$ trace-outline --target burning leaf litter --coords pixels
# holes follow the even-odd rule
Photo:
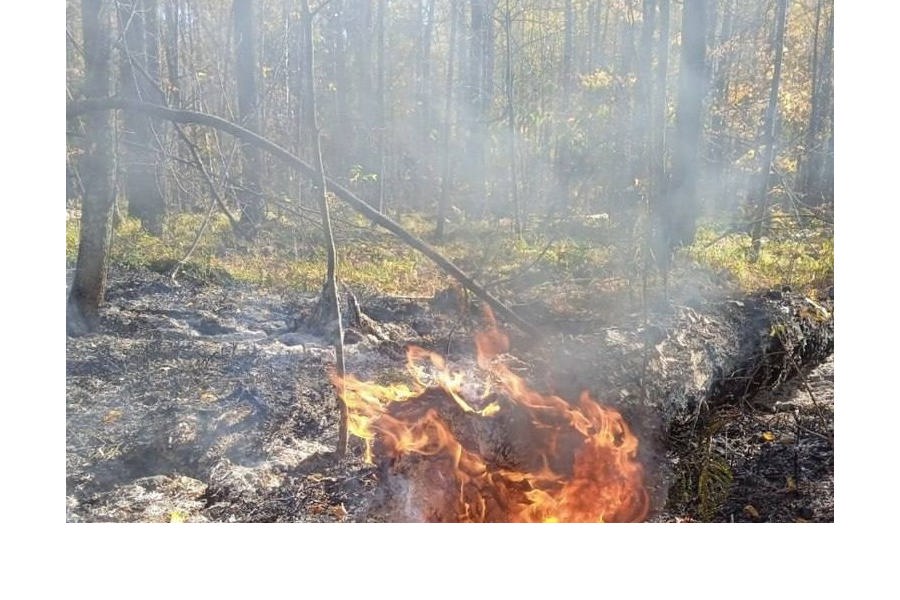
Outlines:
[[[412,520],[479,522],[637,522],[647,518],[650,498],[644,484],[643,466],[637,460],[638,440],[618,410],[601,405],[585,391],[574,405],[559,397],[537,393],[499,359],[509,348],[508,336],[498,329],[491,313],[485,313],[489,327],[475,336],[478,369],[454,369],[438,354],[413,345],[407,351],[410,384],[383,385],[359,380],[351,375],[331,378],[350,413],[350,433],[366,442],[366,461],[382,464],[390,477],[402,474],[409,504],[406,509]]]

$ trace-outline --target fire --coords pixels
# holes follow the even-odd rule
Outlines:
[[[637,459],[638,441],[619,411],[599,404],[585,391],[574,405],[557,396],[539,394],[498,359],[509,350],[509,340],[487,312],[488,328],[476,334],[477,364],[486,376],[477,378],[462,370],[453,370],[439,354],[411,345],[407,350],[410,385],[382,385],[361,381],[351,375],[332,381],[348,408],[350,433],[366,442],[366,460],[386,467],[388,476],[402,478],[406,500],[416,520],[476,522],[637,522],[645,519],[649,511],[649,498],[643,483],[643,469]]]

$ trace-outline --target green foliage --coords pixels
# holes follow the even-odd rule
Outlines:
[[[673,485],[669,491],[669,505],[676,509],[693,512],[703,521],[713,521],[727,500],[733,483],[733,475],[729,461],[717,448],[714,439],[727,422],[727,417],[708,415],[697,423],[683,423],[676,426],[671,433],[670,443],[676,450],[680,458],[676,471]],[[698,424],[701,428],[698,436],[695,431]]]
[[[580,84],[586,89],[595,90],[606,89],[612,86],[614,82],[614,76],[604,69],[596,69],[595,71],[589,74],[580,75]]]
[[[733,475],[729,464],[722,455],[712,450],[712,445],[708,443],[707,450],[704,454],[697,478],[698,513],[702,521],[711,521],[727,499],[733,480]]]
[[[814,288],[832,281],[834,273],[834,244],[832,232],[825,228],[812,229],[798,226],[790,216],[776,213],[773,217],[776,224],[770,235],[762,240],[759,256],[755,262],[750,260],[752,243],[750,236],[744,233],[730,233],[725,235],[710,227],[699,227],[694,244],[687,250],[695,260],[717,271],[724,270],[731,274],[744,290],[767,289],[787,285],[800,289]]]
[[[137,219],[126,218],[114,231],[110,254],[110,259],[112,263],[130,267],[147,266],[152,260],[177,259],[176,255],[162,240],[151,235],[142,228],[140,223]]]
[[[75,266],[77,259],[78,247],[80,236],[80,220],[73,218],[69,218],[66,222],[66,264],[67,268]]]
[[[315,293],[320,290],[325,276],[326,260],[319,229],[299,230],[288,221],[275,219],[268,221],[257,242],[242,248],[231,232],[227,219],[220,215],[212,220],[187,263],[181,267],[181,272],[189,277],[209,281],[231,280],[261,285],[277,290]],[[338,242],[339,272],[342,281],[354,287],[376,289],[383,293],[406,294],[430,293],[447,285],[445,276],[417,253],[385,233],[371,230],[367,225],[361,235],[355,230],[351,235],[359,239],[340,238]],[[136,219],[127,219],[115,229],[110,254],[110,264],[134,268],[143,267],[160,272],[169,272],[187,253],[193,244],[204,219],[203,215],[175,215],[166,222],[163,237],[155,237],[146,232]],[[66,223],[66,249],[67,265],[73,266],[77,255],[79,223],[74,217]]]
[[[374,182],[378,181],[378,174],[374,172],[369,172],[361,165],[357,164],[350,167],[349,179],[351,183]]]

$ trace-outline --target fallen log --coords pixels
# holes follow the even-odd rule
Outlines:
[[[830,302],[821,302],[792,291],[771,291],[673,306],[672,310],[651,315],[647,321],[627,323],[550,342],[541,355],[542,369],[550,380],[550,388],[561,395],[572,397],[585,388],[602,401],[620,405],[654,406],[670,419],[695,413],[700,408],[759,401],[759,392],[776,388],[828,358],[833,353],[834,337],[833,307]]]
[[[703,418],[721,406],[763,404],[772,396],[760,393],[778,389],[829,357],[834,349],[832,305],[786,290],[679,306],[642,321],[550,341],[538,348],[510,349],[529,364],[528,383],[547,396],[547,403],[565,402],[576,409],[584,404],[584,390],[600,404],[620,411],[639,440],[638,456],[646,468],[647,491],[655,509],[663,508],[672,471],[670,430],[687,422],[696,439],[703,431]],[[452,432],[452,442],[444,443],[445,435],[434,436],[436,446],[408,452],[399,451],[393,437],[377,440],[373,448],[380,466],[384,513],[392,520],[503,520],[519,504],[528,503],[530,487],[496,474],[514,471],[535,474],[545,468],[558,477],[571,478],[585,440],[572,425],[577,419],[539,417],[497,393],[482,403],[497,400],[500,410],[486,418],[463,409],[440,389],[430,388],[417,398],[389,406],[388,418],[414,424],[418,434],[434,428]],[[639,503],[625,505],[611,520],[626,520],[644,516]],[[551,438],[540,437],[547,429],[555,431]]]

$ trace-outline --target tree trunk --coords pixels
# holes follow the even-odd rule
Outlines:
[[[436,156],[433,138],[437,132],[434,120],[432,73],[432,50],[434,34],[435,0],[418,0],[416,11],[421,23],[421,33],[416,35],[417,57],[415,64],[416,81],[413,87],[413,96],[412,100],[415,119],[414,147],[416,154],[412,157],[414,162],[414,172],[410,174],[412,187],[411,192],[416,201],[416,205],[421,209],[427,210],[431,208],[420,200],[432,196],[435,183],[434,176]],[[403,122],[402,112],[398,119]]]
[[[181,83],[180,62],[181,30],[181,11],[180,0],[164,0],[164,26],[161,32],[163,39],[163,49],[165,60],[165,77],[160,82],[166,97],[165,104],[172,106],[181,106]],[[180,212],[182,207],[183,190],[173,169],[169,169],[166,176],[165,195],[172,210]],[[171,140],[171,132],[167,132],[168,147],[174,147],[175,142]]]
[[[158,159],[155,149],[156,140],[151,119],[144,115],[131,113],[124,115],[120,162],[124,179],[124,189],[129,215],[138,219],[146,230],[155,235],[161,235],[165,216],[165,201],[157,176],[156,166]],[[120,86],[123,97],[154,103],[161,102],[153,83],[158,80],[159,62],[156,23],[157,4],[155,0],[121,0],[116,6],[123,53],[120,68]],[[154,81],[148,81],[144,74],[148,75]]]
[[[333,335],[336,355],[335,373],[339,379],[344,377],[343,331],[340,305],[337,289],[336,264],[336,251],[327,196],[325,168],[323,164],[319,130],[316,119],[316,98],[314,86],[314,54],[312,20],[313,16],[309,8],[308,0],[303,0],[301,4],[301,12],[304,46],[304,80],[306,88],[304,96],[310,100],[307,133],[309,137],[313,162],[312,172],[313,190],[319,205],[325,239],[327,259],[327,268],[326,277],[312,321],[312,326]],[[338,401],[340,411],[337,453],[339,459],[346,455],[348,439],[348,414],[346,405],[339,396]]]
[[[114,167],[113,146],[113,131],[110,112],[98,112],[84,115],[86,146],[86,153],[81,169],[84,186],[79,247],[74,279],[67,302],[67,334],[81,335],[95,330],[99,323],[99,306],[104,302],[115,193],[113,178]],[[82,19],[85,61],[85,93],[90,97],[107,97],[110,91],[110,43],[109,16],[104,9],[104,0],[82,0]]]
[[[716,207],[722,209],[734,208],[731,202],[732,194],[729,190],[729,179],[722,177],[730,166],[729,145],[722,137],[726,127],[726,118],[728,103],[728,89],[734,52],[728,47],[733,38],[733,27],[735,15],[735,0],[728,0],[723,10],[720,32],[716,42],[714,54],[715,58],[711,65],[711,85],[712,89],[710,103],[710,131],[720,136],[710,143],[708,154],[715,180],[716,190]]]
[[[167,83],[166,90],[170,97],[170,105],[180,106],[180,71],[179,60],[180,38],[180,20],[181,16],[180,5],[180,0],[166,0],[165,7],[165,52],[167,72]]]
[[[467,142],[462,171],[466,174],[469,184],[469,197],[468,208],[470,213],[484,214],[486,198],[486,155],[488,110],[491,102],[491,77],[493,65],[493,53],[492,0],[470,0],[470,32],[469,59],[467,83],[468,90],[467,101]]]
[[[385,213],[386,144],[387,132],[386,117],[385,113],[387,88],[386,89],[385,38],[386,0],[378,0],[377,9],[376,35],[377,51],[377,69],[376,73],[377,79],[376,102],[375,108],[376,112],[375,118],[378,160],[378,208],[379,212]]]
[[[800,170],[800,189],[811,204],[818,205],[833,199],[833,48],[833,3],[821,0],[817,5],[814,42],[811,69],[811,102],[810,115],[805,140],[805,150]],[[819,51],[819,24],[822,17],[821,12],[825,12],[824,37]]]
[[[777,0],[774,44],[774,69],[767,108],[766,109],[762,139],[763,150],[755,198],[756,214],[751,230],[752,245],[750,258],[754,261],[758,259],[763,231],[763,226],[768,209],[768,196],[770,173],[775,154],[775,124],[778,114],[777,108],[782,68],[787,5],[787,0]]]
[[[668,195],[670,191],[666,180],[667,166],[667,143],[668,113],[667,81],[668,75],[670,21],[669,0],[658,0],[659,16],[659,31],[657,45],[657,60],[653,98],[651,105],[651,128],[650,140],[651,144],[649,198],[648,203],[650,227],[648,233],[651,252],[646,257],[645,269],[647,270],[651,257],[663,268],[665,277],[669,252],[666,223],[668,218],[669,204]],[[645,270],[645,299],[646,301],[646,280],[647,274]]]
[[[684,0],[682,35],[682,51],[680,65],[675,135],[672,150],[671,190],[668,195],[669,205],[665,215],[666,245],[669,250],[692,243],[695,235],[696,223],[700,208],[697,186],[699,170],[699,152],[702,130],[702,110],[706,87],[705,44],[706,40],[705,9],[706,0]],[[666,271],[670,257],[666,251],[663,258]]]
[[[810,159],[817,135],[817,129],[819,122],[819,99],[818,95],[819,81],[819,37],[823,0],[817,0],[813,29],[813,40],[810,63],[810,113],[805,137],[804,152],[798,157],[799,187],[802,194],[807,195],[811,181]]]
[[[574,8],[571,0],[566,0],[564,7],[564,22],[562,67],[558,86],[561,91],[559,95],[558,114],[555,120],[556,128],[556,137],[553,162],[554,166],[555,204],[559,207],[567,210],[570,206],[570,185],[572,174],[572,141],[569,131],[570,98],[572,93],[574,66],[573,50],[574,46]]]
[[[435,236],[438,243],[443,242],[445,231],[445,225],[450,205],[450,194],[452,163],[451,156],[450,139],[452,132],[454,97],[453,91],[454,73],[454,60],[456,52],[457,38],[457,30],[459,19],[459,0],[451,0],[450,7],[450,26],[445,91],[444,117],[442,141],[442,165],[441,186],[437,209]]]
[[[238,109],[240,121],[249,130],[259,133],[259,98],[256,73],[259,67],[259,63],[256,50],[256,19],[254,14],[255,4],[252,0],[233,0],[233,20],[236,45],[236,73]],[[239,231],[246,236],[252,237],[256,229],[264,221],[266,209],[262,196],[261,182],[263,163],[259,150],[251,145],[243,149],[242,191],[240,195],[240,202],[242,209]]]
[[[826,121],[819,128],[823,133],[824,140],[821,151],[821,165],[819,181],[821,181],[821,187],[817,189],[814,196],[817,202],[833,202],[834,198],[834,66],[833,59],[834,37],[834,24],[833,1],[829,1],[830,8],[827,15],[825,44],[823,50],[823,63],[821,79],[822,83],[820,94],[823,103],[822,118]]]
[[[641,38],[638,55],[637,83],[636,87],[637,95],[634,109],[632,115],[632,126],[633,136],[637,142],[638,150],[635,154],[632,168],[633,178],[644,181],[649,174],[653,158],[651,136],[651,124],[653,120],[652,104],[653,100],[653,83],[654,79],[652,70],[653,52],[653,37],[656,25],[655,20],[656,14],[656,0],[643,0]]]
[[[653,188],[660,194],[665,192],[666,155],[668,116],[667,84],[668,74],[670,31],[670,19],[669,0],[658,0],[659,18],[659,29],[657,45],[657,62],[655,80],[654,98],[651,106],[652,112],[651,138],[653,149],[652,167],[651,171]]]
[[[431,147],[430,136],[432,127],[431,58],[431,53],[434,24],[435,0],[425,0],[420,3],[420,14],[424,23],[419,42],[419,56],[416,64],[418,75],[416,86],[416,97],[417,111],[419,115],[419,128],[420,139],[423,149]]]
[[[349,11],[342,0],[334,0],[327,5],[328,16],[326,28],[330,50],[327,54],[330,58],[330,71],[336,90],[326,96],[331,102],[325,101],[326,106],[333,104],[332,110],[323,114],[333,114],[333,119],[324,121],[332,123],[331,128],[333,141],[322,159],[327,160],[337,169],[348,169],[347,159],[351,156],[353,143],[352,122],[348,104],[349,96],[348,92],[351,87],[347,72],[347,41],[344,15]]]
[[[514,98],[514,85],[512,53],[511,16],[510,1],[506,0],[504,15],[505,55],[505,81],[507,108],[508,162],[510,197],[513,213],[514,233],[520,237],[524,231],[522,214],[519,199],[516,166],[517,155],[516,148],[516,116]]]

